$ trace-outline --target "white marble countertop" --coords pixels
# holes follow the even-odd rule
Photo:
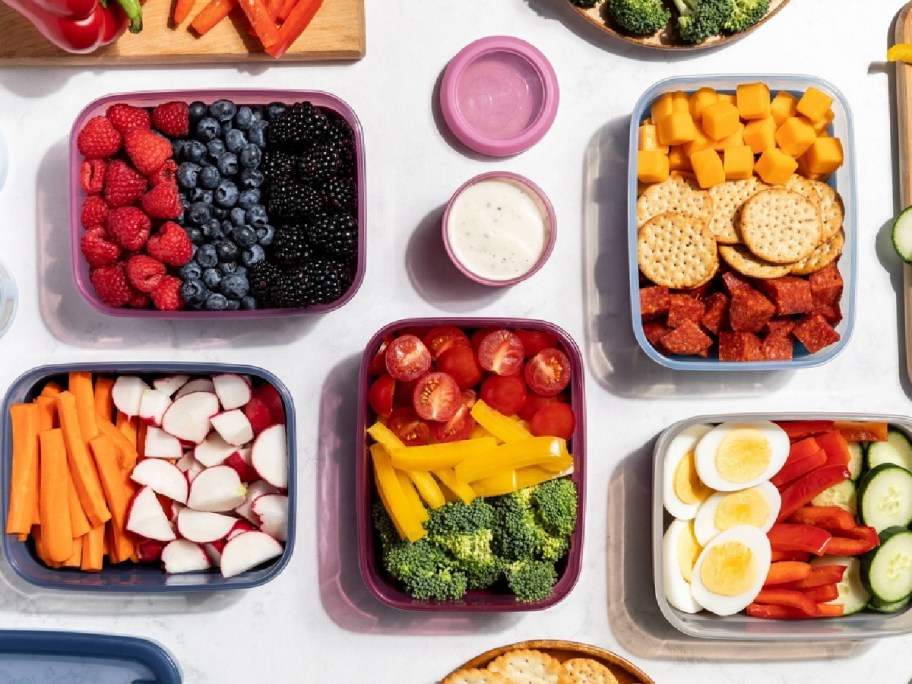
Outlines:
[[[588,26],[561,0],[375,0],[367,3],[368,55],[358,63],[83,69],[0,69],[0,128],[9,146],[10,175],[0,194],[0,258],[14,273],[21,299],[17,318],[0,343],[0,388],[38,364],[83,360],[197,360],[253,363],[277,373],[291,389],[297,410],[299,504],[297,543],[289,565],[274,581],[257,589],[221,595],[139,597],[80,595],[36,591],[0,562],[0,628],[77,630],[149,637],[176,656],[188,684],[256,681],[430,683],[477,653],[499,645],[535,638],[567,639],[603,646],[631,659],[662,684],[872,681],[905,684],[912,677],[911,636],[861,643],[762,646],[698,641],[681,636],[664,621],[653,598],[649,533],[651,450],[656,435],[678,420],[703,413],[807,410],[908,414],[910,405],[901,332],[901,267],[890,246],[889,227],[897,211],[893,71],[884,61],[900,1],[797,0],[755,33],[722,49],[675,54],[632,48]],[[323,317],[276,320],[252,326],[236,322],[180,324],[105,318],[83,304],[70,278],[67,212],[67,138],[72,119],[88,101],[111,92],[175,88],[300,88],[332,91],[353,106],[364,126],[367,164],[368,264],[364,284],[349,305]],[[352,489],[357,367],[363,346],[377,328],[400,317],[476,315],[543,318],[561,325],[579,343],[587,364],[588,492],[585,548],[581,578],[567,599],[545,612],[439,616],[386,609],[370,596],[358,575]],[[845,351],[824,366],[795,372],[692,374],[662,369],[640,351],[631,332],[624,219],[628,116],[644,88],[672,74],[811,73],[836,85],[849,100],[855,118],[858,188],[858,303],[855,329]],[[516,35],[537,45],[554,64],[562,91],[557,119],[545,139],[523,154],[501,161],[475,157],[452,143],[432,100],[447,60],[472,39],[495,34]],[[538,275],[507,290],[486,290],[468,283],[446,261],[437,227],[443,205],[454,189],[471,176],[493,168],[522,172],[541,186],[555,205],[560,229],[554,255]]]

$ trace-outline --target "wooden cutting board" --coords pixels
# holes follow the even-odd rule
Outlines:
[[[171,27],[169,18],[174,0],[147,0],[144,5],[144,29],[137,35],[125,33],[119,40],[90,54],[80,55],[67,53],[50,44],[27,20],[0,1],[0,66],[94,65],[119,66],[130,64],[198,63],[220,63],[235,61],[273,61],[357,60],[365,54],[364,0],[326,0],[306,30],[280,60],[259,51],[256,38],[248,33],[246,22],[238,7],[226,19],[201,38],[188,31],[189,22],[208,0],[198,0],[189,18],[179,27]]]
[[[896,99],[898,130],[898,147],[899,191],[901,207],[908,207],[912,202],[912,64],[895,62]],[[903,268],[904,274],[903,294],[904,302],[905,340],[907,374],[912,380],[912,266],[905,264]],[[912,43],[912,3],[908,3],[900,12],[896,20],[895,43]]]

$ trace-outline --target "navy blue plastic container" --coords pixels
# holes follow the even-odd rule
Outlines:
[[[288,463],[288,537],[283,554],[271,562],[230,578],[224,578],[216,568],[200,572],[167,575],[157,564],[125,563],[105,566],[101,572],[91,573],[75,569],[56,569],[46,566],[36,555],[31,541],[20,542],[15,535],[3,534],[2,548],[4,554],[17,574],[29,583],[51,589],[90,591],[113,591],[146,593],[212,591],[253,588],[274,579],[286,566],[293,550],[295,534],[296,484],[296,460],[295,421],[293,401],[286,387],[271,373],[254,366],[207,363],[145,362],[123,363],[82,363],[42,366],[26,372],[13,382],[4,399],[2,410],[5,418],[12,404],[32,401],[48,381],[54,380],[65,386],[67,373],[71,371],[89,371],[102,374],[129,374],[150,376],[183,374],[206,375],[221,373],[238,373],[273,385],[282,397],[286,416]],[[0,436],[0,503],[4,531],[9,505],[12,440],[10,422],[3,418]]]

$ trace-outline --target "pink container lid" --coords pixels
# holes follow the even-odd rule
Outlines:
[[[559,98],[559,89],[556,75],[549,61],[537,48],[518,38],[506,36],[491,36],[470,43],[451,60],[445,71],[440,90],[440,102],[444,119],[457,139],[472,150],[490,156],[510,156],[526,150],[543,137],[555,119]]]

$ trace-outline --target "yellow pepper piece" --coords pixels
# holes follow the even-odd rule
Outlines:
[[[912,44],[904,43],[899,43],[890,47],[887,52],[887,60],[891,62],[899,61],[908,62],[912,62]]]
[[[404,495],[414,516],[423,523],[428,520],[429,516],[414,485],[407,472],[396,469],[396,475],[398,479]]]
[[[573,470],[572,467],[567,470],[559,472],[553,472],[539,466],[529,466],[515,470],[517,490],[540,484],[546,481],[560,477],[572,474]]]
[[[457,477],[464,482],[471,482],[494,475],[503,471],[533,465],[541,465],[546,468],[561,470],[565,468],[566,458],[572,463],[572,457],[562,454],[565,440],[554,437],[543,436],[539,437],[530,437],[524,440],[505,443],[488,452],[474,456],[459,463],[454,469]]]
[[[476,423],[472,431],[469,436],[469,439],[476,439],[482,437],[493,437],[493,435],[486,429],[482,426]]]
[[[402,536],[413,542],[424,537],[426,533],[421,523],[412,509],[406,494],[404,493],[399,479],[391,464],[389,455],[380,443],[371,447],[371,454],[374,467],[375,479],[379,495],[384,506]]]
[[[492,408],[483,401],[478,399],[473,406],[470,412],[475,421],[502,442],[511,442],[530,438],[532,435],[518,422]]]
[[[405,445],[384,423],[376,422],[367,430],[369,435],[377,442],[383,445],[387,452],[391,453],[396,449],[405,448]]]
[[[435,509],[444,505],[446,501],[445,497],[437,482],[430,473],[422,471],[412,470],[414,471],[405,471],[417,490],[421,498],[430,508]]]
[[[489,477],[474,481],[471,486],[478,496],[488,497],[508,494],[518,490],[517,481],[517,470],[509,469],[497,473]]]
[[[433,471],[433,473],[445,486],[450,491],[466,504],[471,503],[476,497],[474,490],[465,482],[458,479],[453,469],[442,469]]]
[[[490,436],[477,439],[398,448],[391,451],[391,457],[393,466],[400,469],[430,471],[453,467],[458,463],[477,454],[486,452],[496,447],[496,440]]]

